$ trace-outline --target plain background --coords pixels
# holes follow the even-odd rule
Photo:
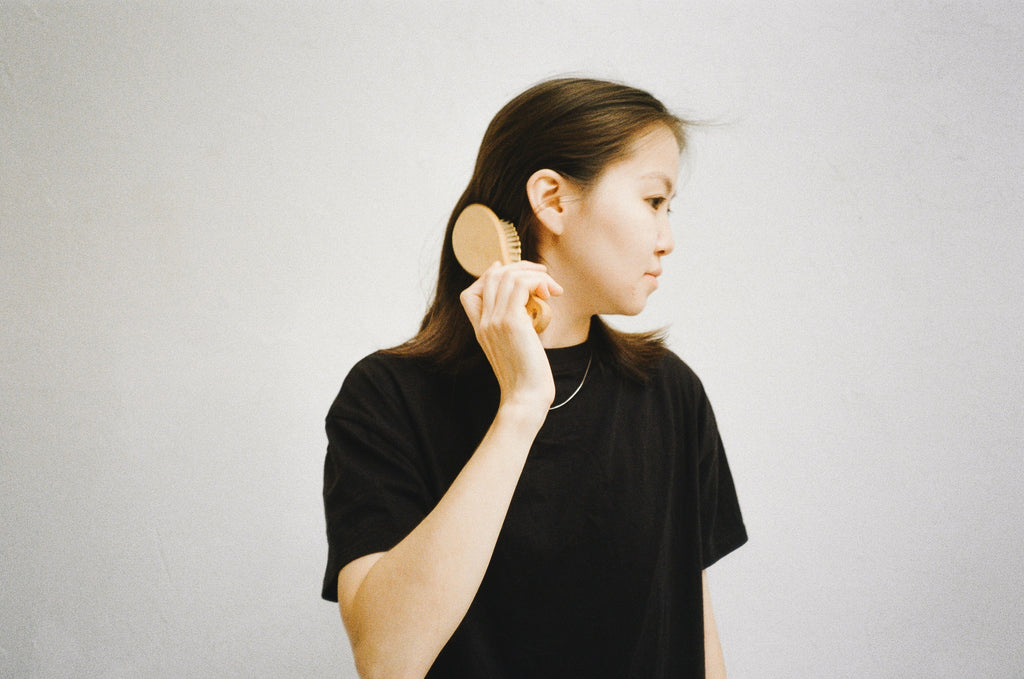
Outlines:
[[[504,102],[537,80],[564,73],[607,77],[648,88],[681,114],[717,123],[695,132],[673,214],[677,248],[644,315],[614,322],[626,329],[670,325],[673,348],[701,374],[716,407],[752,541],[711,570],[713,595],[732,679],[811,677],[1020,677],[1024,663],[1022,564],[1024,560],[1024,272],[1023,11],[1016,2],[533,2],[224,3],[4,2],[0,19],[0,677],[355,677],[336,607],[318,599],[325,551],[320,490],[326,409],[355,359],[413,333],[431,290],[443,224],[467,181],[485,124]]]

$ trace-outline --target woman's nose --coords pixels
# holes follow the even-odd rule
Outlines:
[[[671,226],[666,218],[663,228],[660,229],[656,243],[657,253],[661,256],[670,254],[674,248],[674,239]]]

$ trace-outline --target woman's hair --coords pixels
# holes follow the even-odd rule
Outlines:
[[[628,156],[636,140],[660,124],[672,130],[682,151],[685,147],[686,122],[669,112],[663,104],[647,92],[621,84],[594,79],[562,78],[541,82],[511,100],[494,117],[484,135],[470,182],[455,206],[447,223],[434,298],[423,319],[417,336],[388,352],[423,359],[443,370],[457,370],[462,363],[481,353],[471,324],[461,306],[460,295],[475,279],[461,268],[452,249],[452,229],[459,214],[468,204],[481,203],[490,207],[500,218],[515,224],[521,243],[523,259],[537,261],[537,220],[526,192],[527,181],[538,169],[551,169],[575,184],[583,193],[593,185],[607,166]],[[595,316],[590,329],[601,350],[601,360],[640,380],[664,353],[663,337],[658,333],[625,333],[612,329]]]

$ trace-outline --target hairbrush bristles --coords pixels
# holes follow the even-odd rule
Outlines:
[[[521,261],[521,242],[519,238],[518,233],[513,224],[505,220],[498,220],[504,230],[508,248],[508,253],[510,262],[517,262]]]

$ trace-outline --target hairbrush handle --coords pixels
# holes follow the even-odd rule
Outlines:
[[[534,329],[538,334],[544,331],[551,319],[552,313],[550,306],[544,301],[532,294],[526,305],[526,309],[532,320]]]

